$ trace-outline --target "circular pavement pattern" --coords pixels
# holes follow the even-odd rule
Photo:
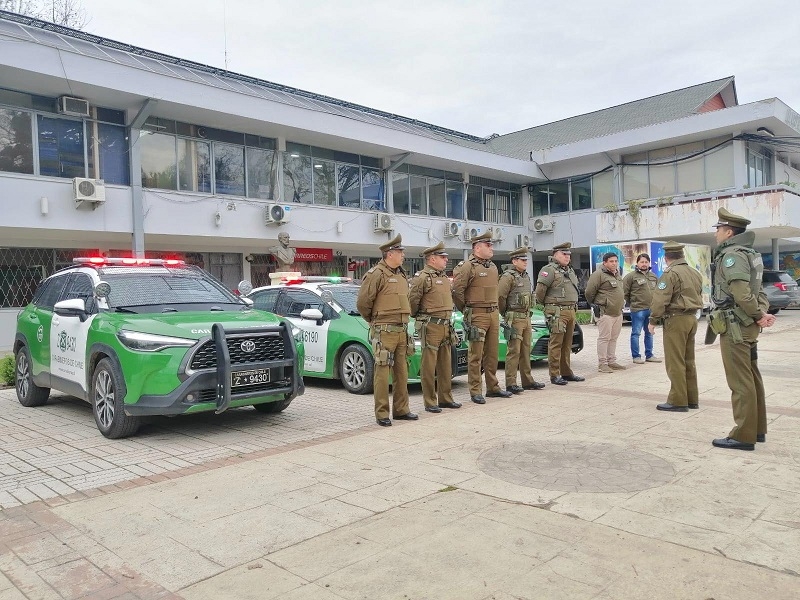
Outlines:
[[[519,485],[540,489],[573,492],[634,492],[666,484],[674,477],[674,469],[669,462],[646,452],[605,443],[590,443],[521,440],[511,441],[485,451],[478,457],[478,467],[487,475]]]

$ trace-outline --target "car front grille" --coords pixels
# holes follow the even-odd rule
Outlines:
[[[252,363],[261,363],[271,361],[282,360],[287,356],[282,336],[274,334],[267,335],[233,336],[226,339],[227,346],[230,357],[231,365],[244,365]],[[216,354],[213,340],[208,340],[197,350],[192,358],[190,365],[191,370],[213,369],[217,367]],[[253,349],[248,352],[243,349],[252,346]]]

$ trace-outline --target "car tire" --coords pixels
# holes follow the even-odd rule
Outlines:
[[[769,313],[767,314],[773,315],[777,314],[780,310],[779,308],[769,308],[767,312]]]
[[[50,389],[37,386],[33,381],[31,356],[26,346],[22,346],[17,352],[15,364],[15,385],[18,400],[22,406],[29,407],[34,407],[44,405],[47,401],[50,393]]]
[[[126,415],[124,409],[124,393],[125,389],[124,380],[119,366],[112,359],[104,358],[97,365],[93,373],[89,400],[98,430],[106,437],[110,439],[117,439],[127,437],[136,433],[141,423],[139,418]]]
[[[347,391],[353,394],[367,394],[373,392],[374,359],[370,352],[363,346],[359,344],[351,344],[341,352],[338,364],[340,380]]]
[[[257,404],[253,405],[253,408],[257,411],[261,413],[268,414],[276,414],[281,412],[287,408],[291,404],[292,398],[287,400],[272,402]]]

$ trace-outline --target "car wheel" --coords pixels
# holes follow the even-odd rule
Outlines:
[[[339,374],[343,385],[348,392],[355,394],[367,394],[373,391],[374,359],[366,348],[358,344],[352,344],[344,349],[340,355],[339,364]]]
[[[16,392],[20,404],[26,407],[34,407],[44,405],[49,397],[50,389],[37,386],[33,381],[32,370],[32,364],[29,352],[26,346],[22,346],[18,351],[16,357],[15,382]]]
[[[281,412],[287,408],[291,404],[292,398],[287,400],[272,402],[257,404],[253,405],[253,407],[256,411],[267,414],[276,414]]]
[[[769,308],[767,312],[768,312],[768,314],[774,315],[778,313],[781,310],[777,308]]]
[[[99,430],[106,438],[115,439],[127,437],[136,433],[140,425],[140,419],[126,415],[124,411],[124,381],[121,371],[117,364],[109,358],[104,358],[97,365],[93,373],[90,400],[94,417]]]

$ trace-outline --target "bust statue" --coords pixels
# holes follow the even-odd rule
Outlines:
[[[279,244],[268,248],[268,252],[276,257],[278,262],[278,272],[292,271],[291,266],[294,263],[296,251],[294,248],[289,247],[290,237],[288,233],[283,232],[278,235],[278,240]]]

